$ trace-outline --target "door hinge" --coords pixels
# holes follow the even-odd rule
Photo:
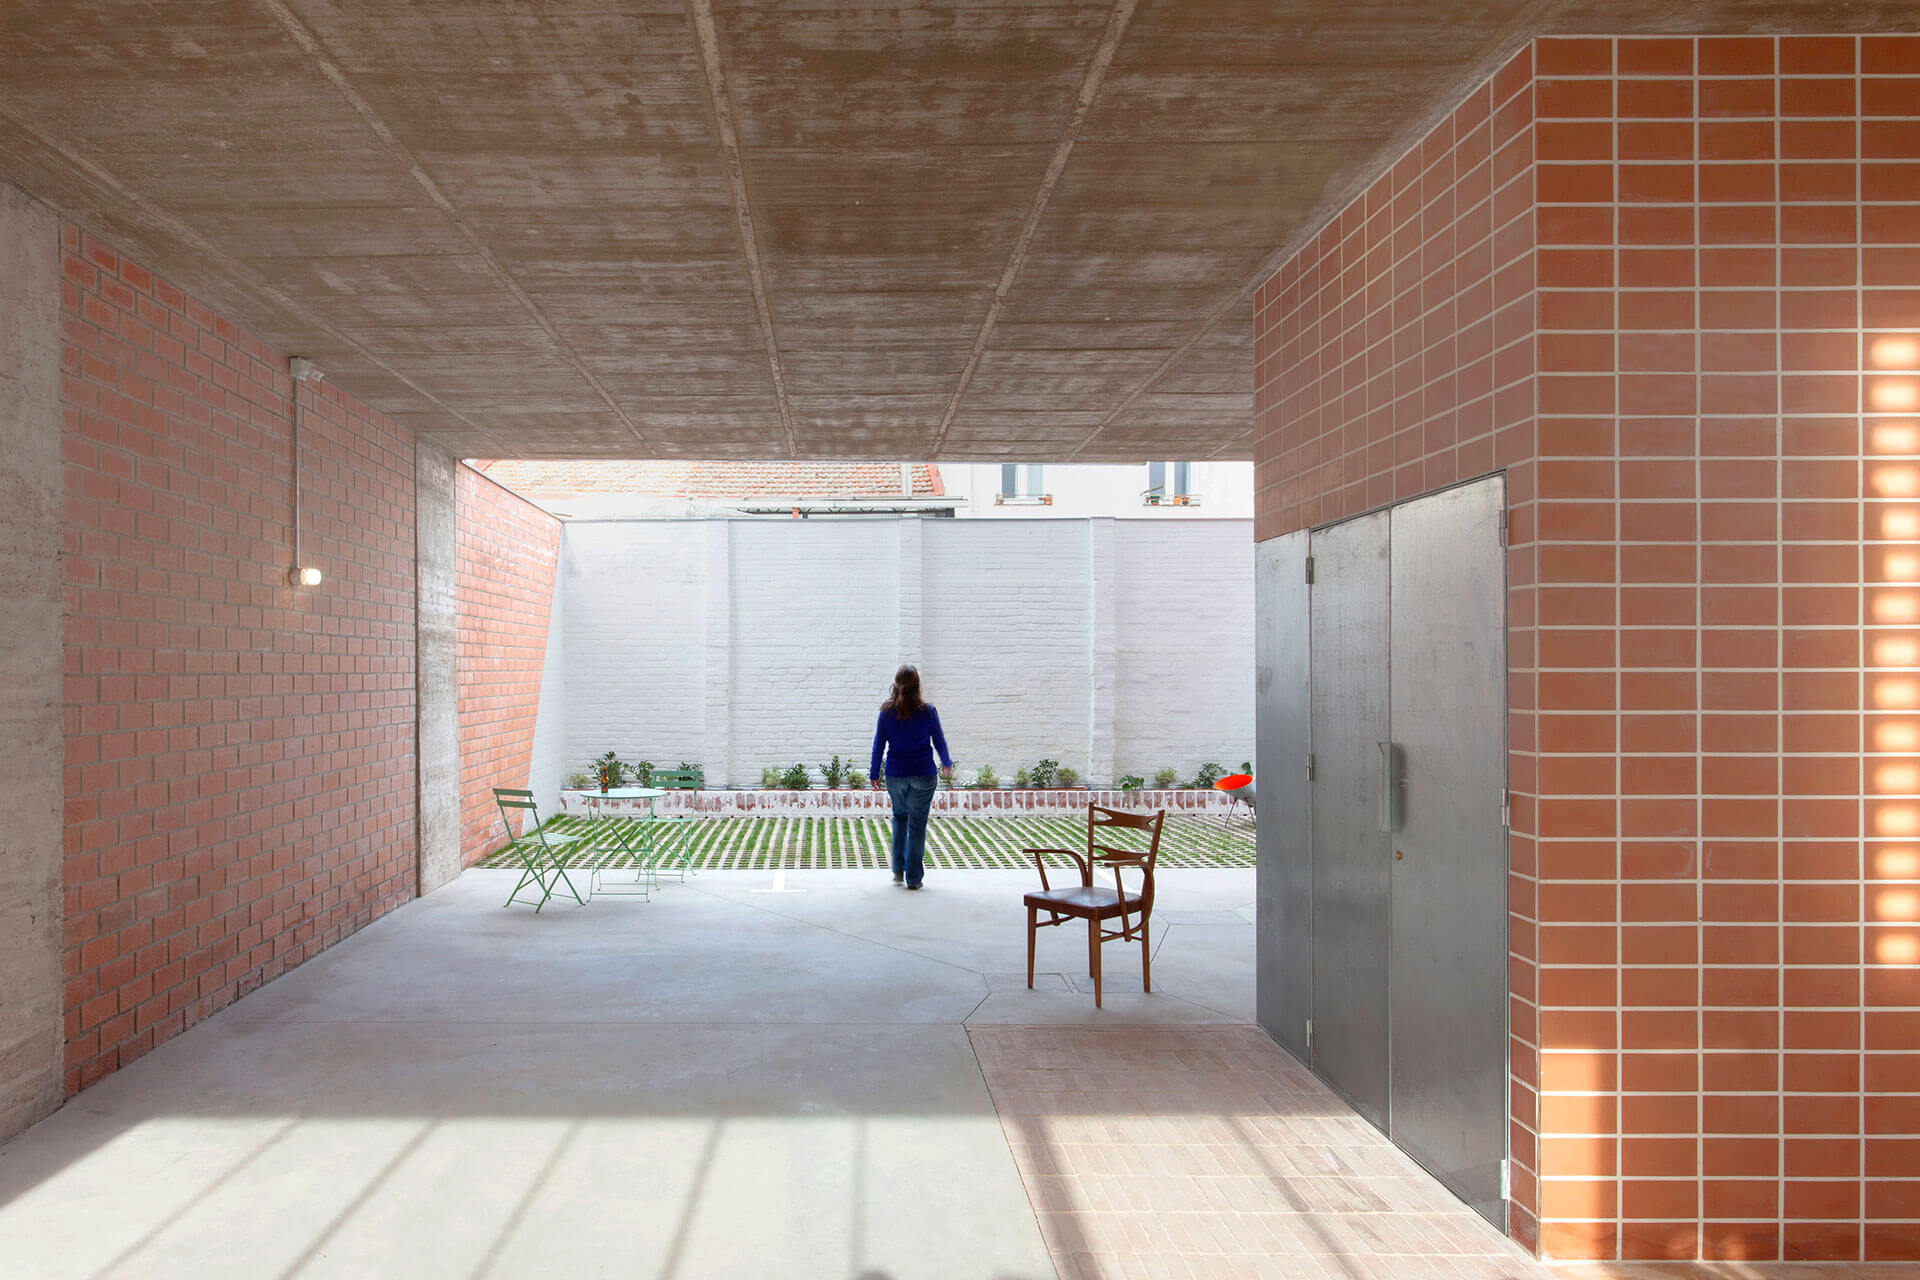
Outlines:
[[[1314,1035],[1314,1024],[1312,1019],[1307,1019],[1305,1025],[1305,1039],[1306,1047],[1311,1049],[1313,1045]]]
[[[1315,757],[1313,753],[1306,754],[1305,767],[1306,779],[1312,782],[1315,778]]]
[[[1315,582],[1315,569],[1314,558],[1310,556],[1304,560],[1304,580],[1306,584],[1311,585]]]
[[[1509,530],[1509,514],[1507,508],[1503,505],[1499,510],[1498,531],[1500,543],[1503,547],[1508,544]]]
[[[1502,789],[1500,799],[1500,821],[1503,829],[1510,827],[1510,790]]]
[[[1505,1201],[1511,1199],[1511,1160],[1503,1158],[1500,1165],[1500,1200]]]

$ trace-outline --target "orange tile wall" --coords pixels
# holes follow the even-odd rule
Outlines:
[[[290,589],[292,444],[287,358],[70,223],[62,227],[66,810],[64,864],[67,1093],[81,1089],[412,897],[416,864],[413,438],[330,383],[303,388],[302,519],[306,557],[327,575],[320,589]]]
[[[1920,1258],[1920,37],[1537,40],[1267,285],[1259,297],[1258,536],[1270,537],[1502,465],[1513,504],[1510,579],[1515,1234],[1555,1257]],[[1492,463],[1483,464],[1462,432],[1461,354],[1482,351],[1458,285],[1480,271],[1459,234],[1459,211],[1486,198],[1471,130],[1493,112],[1495,263],[1509,261],[1529,324],[1495,333],[1514,379],[1492,378]],[[1405,197],[1422,205],[1421,227],[1375,259],[1373,218]],[[1418,330],[1399,304],[1419,278]],[[1498,204],[1513,173],[1521,207]]]
[[[491,788],[528,786],[561,531],[560,521],[465,465],[456,467],[458,717],[461,766],[462,862],[468,866],[501,846],[507,837]]]

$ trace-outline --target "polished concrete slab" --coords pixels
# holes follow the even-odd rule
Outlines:
[[[88,1091],[0,1150],[0,1277],[556,1276],[1050,1278],[1055,1270],[968,1039],[967,1024],[1234,1025],[1251,1017],[1251,872],[1168,872],[1160,889],[1168,920],[1155,945],[1161,989],[1142,995],[1129,949],[1110,947],[1106,1009],[1079,992],[1085,936],[1071,929],[1043,934],[1038,991],[1024,989],[1023,873],[955,872],[910,895],[877,873],[787,873],[781,893],[768,873],[706,873],[641,900],[501,910],[512,873],[474,872],[398,911]]]

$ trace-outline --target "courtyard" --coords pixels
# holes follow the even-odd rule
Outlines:
[[[1920,1265],[1920,37],[1913,0],[1381,0],[679,0],[9,0],[0,15],[0,1279],[385,1276],[1102,1280],[1901,1276]],[[876,708],[904,666],[940,713],[955,787],[937,792],[924,891],[889,884],[885,801],[860,776],[934,772]],[[1153,900],[1060,877],[1025,911],[1032,848],[1079,848],[1088,803],[1167,813]],[[518,904],[502,844],[537,807],[580,894]],[[1257,778],[1257,825],[1211,786],[1228,769]],[[1041,930],[1036,967],[1025,912],[1092,916],[1092,929]]]

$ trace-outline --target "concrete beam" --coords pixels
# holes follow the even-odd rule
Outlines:
[[[424,895],[453,880],[461,870],[460,829],[461,781],[458,735],[455,458],[423,440],[416,445],[416,595],[418,830],[417,892]]]
[[[60,280],[59,222],[53,212],[9,186],[0,185],[0,833],[0,1102],[0,1140],[57,1109],[62,1098],[63,1036],[61,859],[63,851],[62,592],[60,565],[62,510]]]

